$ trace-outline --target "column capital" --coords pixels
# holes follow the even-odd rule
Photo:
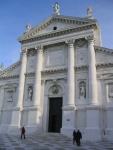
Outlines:
[[[68,45],[69,46],[74,44],[75,40],[76,39],[70,39],[65,41]]]
[[[22,48],[20,52],[22,53],[20,54],[27,54],[28,49],[26,48]]]
[[[95,35],[88,35],[90,36],[86,36],[85,38],[88,42],[88,44],[93,43],[95,39],[94,36]]]
[[[46,80],[41,80],[41,84],[44,85],[46,84]]]
[[[43,53],[43,45],[39,45],[34,48],[37,50],[37,53]]]

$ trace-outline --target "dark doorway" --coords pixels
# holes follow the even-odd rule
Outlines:
[[[50,98],[49,101],[49,120],[48,131],[51,132],[58,132],[59,134],[60,130],[61,126],[62,128],[62,97],[58,98],[60,97],[56,98]]]

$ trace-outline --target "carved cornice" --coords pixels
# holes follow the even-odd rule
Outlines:
[[[1,80],[6,79],[12,79],[19,78],[19,75],[14,75],[10,76],[4,76],[0,77],[0,79],[3,79]]]
[[[0,75],[2,75],[8,72],[9,71],[10,71],[21,64],[21,63],[20,59],[19,61],[12,65],[6,69],[0,72]]]
[[[107,48],[101,47],[94,45],[95,52],[96,51],[101,51],[106,52],[112,54],[113,54],[113,49],[109,49]]]
[[[35,76],[35,72],[29,72],[25,74],[26,77]]]
[[[65,35],[70,33],[86,30],[91,29],[96,27],[96,24],[94,23],[90,23],[92,24],[87,25],[89,24],[85,25],[81,26],[82,27],[78,27],[62,30],[58,31],[49,33],[47,34],[41,35],[34,37],[29,38],[25,40],[21,40],[20,43],[22,44],[32,42],[41,40],[49,38],[56,37],[61,35]]]
[[[83,65],[79,66],[75,66],[74,69],[88,69],[88,66],[86,65]]]
[[[98,63],[97,62],[96,67],[104,67],[113,66],[113,63]]]
[[[43,74],[47,74],[56,73],[67,72],[68,69],[67,68],[63,68],[61,69],[57,69],[47,70],[40,72]]]

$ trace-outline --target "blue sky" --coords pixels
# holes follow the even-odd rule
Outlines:
[[[19,60],[20,54],[21,45],[18,41],[17,38],[21,36],[26,29],[25,26],[29,23],[33,27],[37,25],[53,14],[53,10],[52,5],[54,5],[56,1],[56,0],[0,0],[0,63],[4,63],[4,68],[8,67],[14,63]],[[59,4],[60,8],[60,14],[62,15],[79,17],[83,18],[86,17],[87,11],[86,11],[89,6],[92,6],[93,9],[92,14],[93,15],[95,19],[97,19],[101,28],[102,36],[102,46],[108,48],[113,49],[113,0],[57,0]]]

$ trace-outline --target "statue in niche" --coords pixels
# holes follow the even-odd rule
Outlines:
[[[86,97],[86,83],[84,82],[80,82],[79,86],[80,94],[80,99],[85,99]]]
[[[108,96],[109,98],[113,98],[113,85],[110,85],[109,87],[109,91]]]
[[[60,8],[57,2],[56,2],[54,6],[53,6],[55,14],[59,14],[59,10]]]
[[[8,92],[8,101],[11,102],[13,101],[13,93],[12,92]]]
[[[33,88],[34,87],[30,86],[28,88],[28,100],[32,100],[33,92]]]

